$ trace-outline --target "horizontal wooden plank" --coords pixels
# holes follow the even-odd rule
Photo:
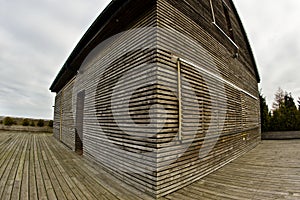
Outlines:
[[[0,132],[0,186],[0,198],[35,199],[111,199],[125,200],[136,199],[150,200],[154,199],[146,195],[146,191],[141,192],[118,180],[99,165],[73,152],[56,140],[49,134],[43,134]],[[159,199],[166,200],[182,198],[187,199],[272,199],[276,198],[285,199],[296,199],[300,197],[299,189],[300,185],[299,170],[300,160],[299,156],[300,146],[299,140],[279,140],[273,141],[264,141],[255,148],[242,156],[230,153],[226,156],[234,160],[211,174],[209,166],[203,162],[202,168],[197,167],[177,172],[171,169],[161,174],[160,182],[171,173],[175,179],[181,173],[193,174],[190,178],[197,176],[200,168],[209,175],[191,184],[187,181],[185,187]],[[224,150],[220,144],[215,154],[208,159],[217,162],[224,161],[224,155],[220,156]],[[185,165],[189,165],[189,160],[181,160]],[[171,186],[166,185],[162,190],[169,190]],[[192,158],[192,153],[185,158]]]

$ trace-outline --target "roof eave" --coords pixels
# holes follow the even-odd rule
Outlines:
[[[111,13],[116,13],[120,8],[128,2],[131,0],[112,0],[109,4],[96,19],[85,33],[76,46],[66,61],[56,77],[49,89],[50,89],[51,92],[59,92],[61,87],[59,86],[60,80],[63,76],[65,73],[69,73],[69,72],[75,76],[77,71],[78,70],[73,70],[71,64],[74,60],[90,42],[99,32],[103,26],[115,16]]]

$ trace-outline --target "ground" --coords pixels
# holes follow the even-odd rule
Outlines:
[[[78,155],[53,138],[51,134],[41,134],[10,132],[0,132],[0,199],[107,199],[111,200],[116,199],[151,199],[151,198],[122,183],[108,174],[98,165],[81,156]],[[189,200],[202,199],[300,199],[300,140],[285,140],[283,141],[264,141],[257,147],[248,153],[217,171],[198,181],[193,184],[160,199],[185,199]]]

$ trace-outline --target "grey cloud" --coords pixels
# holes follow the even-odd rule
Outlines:
[[[263,90],[264,95],[266,95],[269,106],[271,106],[274,98],[275,93],[279,87],[293,94],[294,98],[297,99],[300,95],[300,80],[298,77],[300,58],[300,28],[298,25],[298,20],[300,16],[300,2],[296,0],[275,1],[271,0],[248,0],[242,1],[234,0],[241,15],[255,54],[260,74],[262,81],[260,86]]]
[[[57,0],[0,0],[0,7],[0,101],[0,115],[9,115],[52,118],[53,114],[52,108],[54,96],[48,89],[59,70],[83,34],[105,6],[109,3],[109,0],[67,0],[63,1]],[[270,106],[272,102],[274,94],[279,86],[288,91],[292,92],[296,99],[300,95],[300,80],[297,76],[298,66],[300,59],[300,38],[300,29],[296,20],[299,19],[300,1],[296,0],[275,1],[271,0],[234,0],[239,11],[253,48],[262,81],[261,86]]]
[[[0,85],[0,115],[7,115],[43,118],[52,118],[53,112],[52,108],[54,97],[48,89],[59,70],[78,41],[99,13],[109,1],[107,0],[93,0],[89,1],[79,0],[68,0],[64,1],[54,0],[29,0],[25,1],[21,0],[2,0],[0,3]]]

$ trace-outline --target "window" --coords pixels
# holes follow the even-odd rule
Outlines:
[[[210,4],[211,8],[213,24],[218,28],[221,33],[225,35],[228,40],[234,45],[236,49],[235,56],[237,56],[239,48],[235,42],[234,34],[230,16],[230,12],[232,12],[229,6],[229,1],[227,0],[210,0]],[[225,23],[222,29],[217,22],[216,17],[226,16],[224,20],[222,19],[226,24]],[[217,9],[215,3],[217,1],[221,1],[222,7],[222,8]],[[215,11],[216,8],[216,13]],[[224,13],[221,13],[222,12]]]

